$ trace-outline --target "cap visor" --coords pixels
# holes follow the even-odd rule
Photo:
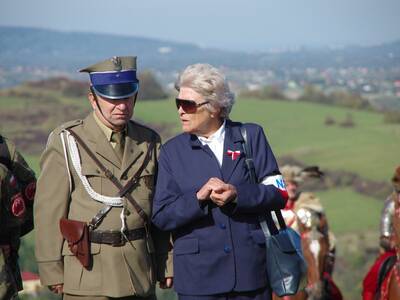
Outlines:
[[[94,90],[96,94],[102,97],[110,99],[120,99],[127,98],[132,96],[137,92],[139,88],[139,84],[137,83],[122,83],[118,84],[98,85],[93,85]]]

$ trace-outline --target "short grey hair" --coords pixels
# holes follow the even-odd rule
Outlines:
[[[219,107],[221,110],[221,118],[228,118],[235,100],[234,92],[232,94],[225,76],[218,69],[208,64],[194,64],[186,67],[184,71],[180,75],[174,87],[179,91],[181,87],[185,87],[193,89],[211,103],[206,105],[206,107],[211,112],[215,111],[215,107]]]

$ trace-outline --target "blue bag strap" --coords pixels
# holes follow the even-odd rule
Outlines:
[[[244,141],[243,144],[243,150],[245,157],[245,163],[248,170],[249,170],[250,180],[251,183],[258,183],[257,177],[256,177],[254,161],[253,161],[250,148],[248,141],[247,132],[244,126],[240,126],[240,131]],[[260,218],[260,225],[266,237],[273,235],[280,233],[279,232],[272,218],[271,211],[268,211],[266,220]],[[274,210],[277,219],[281,230],[286,229],[286,224],[280,210]]]

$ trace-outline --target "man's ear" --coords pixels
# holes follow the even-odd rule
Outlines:
[[[87,95],[87,97],[94,111],[95,110],[97,109],[97,100],[95,95],[90,91],[89,91]]]

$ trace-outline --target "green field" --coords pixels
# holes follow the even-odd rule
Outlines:
[[[378,231],[379,227],[380,214],[383,204],[375,199],[356,193],[350,189],[332,189],[328,191],[316,192],[316,194],[320,199],[326,211],[331,230],[338,235],[350,233],[355,233],[369,231]]]

